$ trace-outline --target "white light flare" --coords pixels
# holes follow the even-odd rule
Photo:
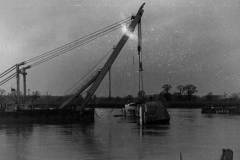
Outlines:
[[[121,28],[123,34],[124,34],[128,35],[130,39],[135,40],[137,40],[137,35],[133,33],[130,32],[127,27],[126,24],[123,24]]]

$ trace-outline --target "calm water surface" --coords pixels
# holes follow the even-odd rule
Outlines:
[[[155,160],[179,160],[179,153],[182,152],[183,160],[218,160],[221,154],[221,148],[230,148],[234,150],[234,160],[240,159],[240,116],[216,115],[202,115],[198,109],[191,110],[189,109],[169,109],[171,116],[171,124],[168,126],[165,125],[151,126],[141,129],[131,120],[113,116],[120,114],[120,110],[104,109],[97,109],[96,122],[92,125],[4,125],[0,125],[0,159],[7,160],[98,160],[136,160],[140,159]]]

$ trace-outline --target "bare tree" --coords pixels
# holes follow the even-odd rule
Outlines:
[[[0,88],[0,104],[4,98],[3,95],[4,95],[6,91],[5,90]]]
[[[233,100],[238,100],[240,96],[240,94],[238,93],[232,93],[229,98]]]
[[[184,90],[186,95],[188,96],[189,100],[191,99],[193,95],[197,92],[197,87],[191,84],[187,84],[189,85],[184,86]]]
[[[35,102],[39,97],[40,99],[40,92],[38,91],[33,91],[32,94],[31,99],[32,103]]]
[[[176,87],[179,92],[179,95],[183,95],[184,91],[184,86],[183,85],[179,85]]]
[[[162,87],[165,93],[168,94],[170,90],[172,87],[170,84],[164,84]]]
[[[6,92],[7,91],[1,88],[0,89],[0,96],[3,96]]]
[[[169,92],[172,87],[170,84],[165,84],[162,86],[163,90],[162,93],[164,97],[167,101],[170,101],[171,99],[171,94]]]

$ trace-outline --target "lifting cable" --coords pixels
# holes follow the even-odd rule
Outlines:
[[[25,63],[30,63],[36,61],[38,61],[32,64],[32,66],[34,66],[40,64],[49,60],[65,53],[73,49],[82,45],[87,44],[94,40],[115,30],[121,27],[122,24],[131,22],[130,21],[130,17],[126,19],[122,20],[106,27],[88,35],[82,37],[76,40],[66,44],[62,46],[52,50],[44,53],[40,55],[27,60]]]

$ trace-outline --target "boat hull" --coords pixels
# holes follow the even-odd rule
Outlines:
[[[208,107],[203,107],[201,111],[202,114],[235,114],[239,115],[240,113],[240,108],[239,106],[235,106],[221,107],[217,107],[212,106]]]
[[[8,112],[0,112],[0,123],[37,123],[50,124],[54,124],[61,123],[59,124],[68,123],[89,123],[94,122],[94,109],[85,110],[81,111],[67,110],[56,110],[58,109],[52,110],[47,109],[45,110],[23,110]]]
[[[156,101],[151,101],[153,102],[147,102],[144,107],[144,123],[147,124],[169,124],[170,122],[170,116],[165,106],[160,102]]]

